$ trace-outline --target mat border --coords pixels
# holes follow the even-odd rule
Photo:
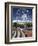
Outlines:
[[[28,3],[24,3],[14,2],[5,2],[5,44],[11,44],[22,43],[28,43],[31,42],[29,43],[33,42],[37,42],[37,4]],[[27,5],[32,5],[36,6],[36,40],[32,41],[22,41],[18,42],[20,41],[16,42],[9,42],[9,4],[16,4]],[[6,27],[6,17],[7,19],[7,30]],[[7,16],[6,14],[7,12]],[[6,33],[6,31],[7,31],[7,32]]]

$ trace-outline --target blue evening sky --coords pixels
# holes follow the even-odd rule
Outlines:
[[[26,7],[25,8],[23,7],[24,8],[20,7],[13,7],[12,5],[11,10],[11,19],[14,20],[26,20],[27,17],[27,20],[32,21],[32,8],[28,7],[30,8]],[[24,17],[24,18],[23,19],[23,17]]]

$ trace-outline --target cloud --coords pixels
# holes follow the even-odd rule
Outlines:
[[[27,14],[24,14],[20,18],[21,18],[20,20],[18,19],[19,17],[16,17],[16,20],[13,20],[13,22],[26,22],[27,21]],[[21,19],[23,19],[21,20]],[[26,19],[25,19],[26,18]]]
[[[21,22],[21,20],[13,20],[13,22]]]
[[[16,20],[13,20],[12,22],[21,22],[22,23],[22,22],[33,22],[32,21],[28,19],[27,14],[24,14],[20,17],[21,19],[18,19],[19,17],[16,17]],[[22,20],[21,20],[22,19]]]
[[[21,17],[23,21],[27,20],[27,14],[23,14]]]
[[[26,21],[20,20],[14,20],[11,22],[15,23],[13,22],[21,22],[21,23]]]
[[[25,22],[33,22],[29,20],[25,21],[21,20],[14,20],[11,22],[15,23],[13,22],[22,22],[20,23]]]
[[[26,11],[29,12],[29,10]]]
[[[24,11],[22,11],[22,14],[24,14]]]
[[[20,16],[16,16],[16,19],[11,22],[32,22],[29,15],[28,16],[27,18],[27,13],[26,15],[23,11],[24,14]],[[18,11],[19,11],[19,10],[18,9]],[[19,18],[20,18],[20,19],[19,20]]]
[[[20,15],[20,9],[18,9],[16,13],[18,15]]]

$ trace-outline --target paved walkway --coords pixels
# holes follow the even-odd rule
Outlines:
[[[25,37],[25,35],[23,31],[21,30],[19,31],[12,31],[12,37],[14,38],[17,37],[15,38],[20,37]]]

